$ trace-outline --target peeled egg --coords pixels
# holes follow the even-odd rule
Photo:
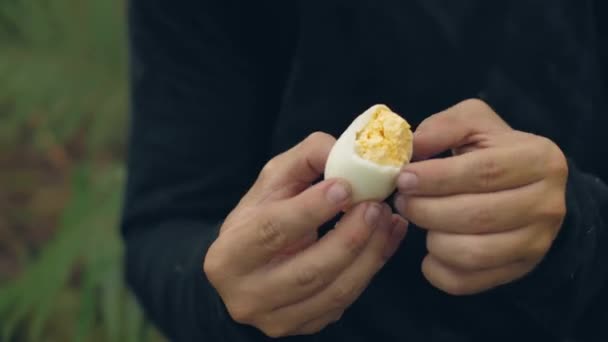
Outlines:
[[[353,193],[353,204],[369,200],[376,201],[383,201],[395,190],[397,176],[401,168],[410,161],[413,151],[413,135],[409,123],[385,105],[377,104],[360,114],[340,136],[331,150],[326,165],[324,173],[325,179],[339,178],[345,180],[351,185]]]

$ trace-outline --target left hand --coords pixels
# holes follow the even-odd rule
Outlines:
[[[405,166],[398,179],[399,192],[394,205],[405,218],[428,231],[427,240],[428,254],[423,261],[422,270],[427,280],[437,288],[454,295],[466,295],[481,292],[519,279],[534,269],[549,250],[560,229],[566,213],[565,192],[568,170],[565,156],[557,145],[546,138],[512,129],[487,105],[479,100],[467,100],[425,120],[416,131],[414,143],[414,159],[421,160]],[[447,158],[425,159],[451,149],[454,155]]]

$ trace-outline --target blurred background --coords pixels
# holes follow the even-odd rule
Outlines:
[[[0,0],[0,341],[162,341],[158,333],[146,322],[138,305],[126,289],[122,274],[122,248],[118,227],[118,218],[125,172],[123,164],[128,110],[125,5],[125,0]]]

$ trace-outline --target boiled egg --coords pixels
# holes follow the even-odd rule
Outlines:
[[[345,180],[351,185],[353,193],[353,204],[365,201],[383,201],[395,190],[397,177],[401,168],[410,161],[413,151],[413,135],[409,123],[385,105],[377,104],[360,114],[340,136],[330,151],[324,173],[325,179],[339,178]]]

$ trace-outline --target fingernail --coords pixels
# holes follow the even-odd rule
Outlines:
[[[405,205],[406,200],[405,196],[399,195],[398,194],[395,198],[394,202],[394,206],[396,210],[400,212],[404,210],[403,209]]]
[[[392,225],[391,232],[384,250],[384,255],[385,259],[388,259],[394,255],[405,236],[407,231],[407,222],[401,219],[397,219]]]
[[[336,182],[329,188],[326,194],[328,201],[335,204],[339,204],[343,202],[350,196],[350,192],[347,186],[340,182]]]
[[[373,203],[367,207],[364,217],[364,218],[366,222],[369,226],[375,227],[377,223],[381,213],[381,207],[379,204]]]
[[[409,223],[404,220],[402,218],[396,226],[393,232],[393,236],[400,244],[402,241],[405,237],[408,229]]]
[[[397,181],[397,185],[400,191],[402,192],[406,192],[414,190],[417,187],[418,183],[418,179],[417,175],[411,172],[409,172],[405,171],[400,174]]]

